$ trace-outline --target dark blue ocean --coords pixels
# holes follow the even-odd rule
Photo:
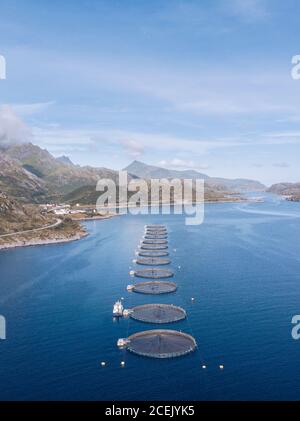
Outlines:
[[[80,241],[67,244],[18,249],[0,252],[0,313],[7,318],[7,341],[0,341],[0,400],[21,400],[250,400],[300,399],[300,343],[291,338],[291,320],[293,315],[300,314],[300,203],[291,203],[269,195],[264,203],[222,204],[205,205],[205,223],[199,226],[186,226],[182,215],[155,216],[124,216],[105,221],[86,222],[90,236]],[[121,297],[125,297],[125,307],[152,302],[172,303],[184,307],[188,313],[188,319],[165,328],[175,328],[194,335],[198,344],[198,351],[182,358],[167,360],[155,360],[139,357],[116,348],[117,339],[154,326],[129,320],[112,321],[112,304]],[[177,294],[157,298],[127,293],[126,286],[133,281],[128,272],[135,266],[132,262],[146,223],[164,223],[168,227],[172,261],[172,267],[176,270]],[[126,368],[120,368],[120,361],[126,361]],[[100,366],[101,360],[107,362],[105,369]],[[219,369],[220,364],[224,365],[224,370]]]

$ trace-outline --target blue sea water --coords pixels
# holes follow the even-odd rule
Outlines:
[[[291,338],[291,320],[293,315],[300,314],[300,203],[287,202],[267,194],[265,203],[208,204],[205,208],[205,223],[199,226],[185,226],[183,215],[123,216],[109,220],[85,223],[90,235],[81,241],[60,245],[18,249],[0,252],[0,313],[7,319],[7,341],[0,341],[0,400],[225,400],[300,399],[300,343]],[[125,298],[126,307],[151,302],[165,302],[182,306],[188,311],[188,319],[165,328],[177,328],[195,336],[199,349],[194,353],[181,358],[166,360],[147,359],[119,350],[116,345],[117,339],[138,331],[155,327],[131,320],[112,321],[112,304],[121,297]],[[164,223],[168,226],[173,269],[177,270],[175,280],[179,287],[176,294],[154,298],[126,292],[126,286],[133,281],[128,272],[135,266],[132,262],[138,244],[142,236],[145,223]],[[119,367],[121,360],[126,362],[126,368]],[[100,366],[101,360],[107,362],[105,369]],[[219,369],[219,364],[224,364],[224,370]]]

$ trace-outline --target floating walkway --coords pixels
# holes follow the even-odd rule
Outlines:
[[[144,305],[138,306],[130,310],[130,317],[141,322],[157,324],[172,323],[177,322],[186,318],[186,314],[185,310],[179,307],[173,305],[163,304],[148,304]]]

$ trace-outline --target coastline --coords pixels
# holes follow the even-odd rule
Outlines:
[[[68,238],[56,238],[44,240],[36,239],[17,241],[0,245],[0,251],[22,247],[31,247],[38,246],[55,244],[59,244],[76,241],[80,240],[83,238],[87,237],[89,235],[86,231],[85,233],[79,233],[72,236]]]
[[[73,221],[78,222],[90,221],[97,220],[97,221],[102,220],[110,219],[116,216],[119,216],[116,214],[111,214],[109,215],[99,216],[76,218],[71,218]]]
[[[38,228],[31,231],[16,233],[6,234],[7,238],[12,238],[12,241],[7,241],[1,244],[1,237],[0,240],[0,251],[22,247],[30,247],[46,245],[57,244],[61,244],[80,240],[88,236],[89,234],[82,225],[81,223],[87,221],[98,220],[96,221],[110,219],[117,215],[110,215],[106,216],[99,216],[83,218],[75,218],[71,220],[74,222],[78,222],[80,229],[74,234],[69,236],[65,236],[57,237],[57,233],[53,238],[50,234],[48,238],[44,239],[38,238],[31,238],[27,239],[21,236],[24,235],[38,233],[47,229],[50,229],[51,234],[55,232],[51,229],[54,228],[63,223],[61,222],[53,225],[52,227]]]
[[[82,225],[80,224],[81,229],[75,234],[69,237],[53,238],[41,239],[37,238],[27,239],[13,239],[13,241],[0,244],[0,251],[12,249],[22,247],[31,247],[47,245],[61,244],[80,240],[86,237],[90,234],[85,231]],[[260,202],[264,200],[255,200],[247,198],[238,198],[238,200],[231,200],[207,201],[195,203],[191,205],[204,204],[216,204],[250,202]],[[101,216],[73,218],[71,219],[75,222],[81,223],[87,221],[99,221],[104,220],[111,219],[116,216],[120,216],[120,214],[116,214],[102,215]],[[134,208],[134,206],[127,206],[118,206],[117,208],[118,210]],[[176,203],[164,203],[163,206],[176,206]],[[18,233],[14,234],[17,238]]]

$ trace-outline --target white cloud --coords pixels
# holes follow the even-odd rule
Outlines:
[[[274,162],[273,167],[282,168],[289,168],[290,166],[291,165],[285,162],[277,162],[279,163],[275,163]]]
[[[15,112],[20,116],[24,117],[31,116],[37,114],[46,110],[51,106],[55,104],[55,102],[53,101],[48,101],[50,102],[32,103],[16,104],[12,104],[10,105]]]
[[[228,12],[233,15],[238,17],[244,21],[249,22],[255,22],[264,20],[270,15],[267,8],[267,4],[266,0],[225,0],[225,7],[227,7]]]
[[[130,139],[122,139],[121,138],[120,143],[125,149],[128,153],[128,154],[134,158],[137,158],[143,155],[144,151],[144,147],[141,143],[136,140],[132,139],[128,138]]]
[[[188,169],[199,170],[208,169],[209,167],[208,165],[198,164],[197,164],[192,160],[188,160],[176,158],[175,158],[171,160],[163,160],[159,161],[157,165],[163,167],[173,169],[180,169],[178,170]]]
[[[51,151],[58,147],[62,151],[64,146],[69,152],[71,148],[77,149],[80,147],[86,150],[92,150],[107,151],[125,149],[129,157],[139,157],[145,153],[156,153],[160,155],[168,153],[168,155],[173,154],[174,150],[178,153],[192,154],[197,156],[201,156],[211,150],[239,145],[241,141],[231,138],[225,138],[213,140],[202,138],[190,138],[165,134],[138,132],[119,129],[120,130],[102,129],[68,129],[57,127],[33,127],[34,142],[42,146],[47,148]],[[179,165],[181,161],[173,161],[174,164]]]
[[[267,133],[262,135],[262,143],[269,145],[274,145],[295,144],[300,144],[300,132],[290,132],[286,131],[288,132],[281,132]]]
[[[30,128],[18,117],[10,106],[6,105],[0,107],[0,145],[5,146],[12,144],[26,142],[30,140],[32,134]]]
[[[153,61],[144,57],[112,56],[103,55],[94,57],[90,56],[85,56],[80,59],[74,56],[61,55],[51,51],[23,50],[18,49],[10,53],[18,56],[18,60],[30,60],[31,66],[38,75],[47,74],[53,79],[58,81],[56,85],[59,91],[57,95],[72,94],[80,79],[82,90],[95,96],[105,92],[110,92],[118,95],[129,94],[133,97],[137,96],[141,104],[161,110],[166,110],[185,113],[186,115],[221,116],[236,116],[249,114],[258,116],[274,114],[279,114],[281,119],[296,118],[300,114],[294,83],[290,78],[286,68],[278,69],[278,63],[265,62],[255,65],[250,56],[248,61],[224,63],[218,61],[218,57],[212,57],[211,61],[203,60],[199,57],[186,65]],[[45,107],[52,106],[53,102],[37,104],[19,105],[19,111],[25,113],[37,112]]]

